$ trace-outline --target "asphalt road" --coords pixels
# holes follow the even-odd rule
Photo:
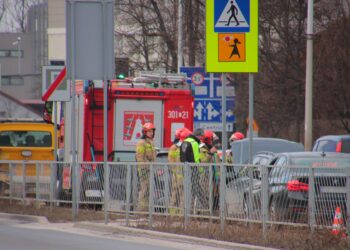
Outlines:
[[[224,249],[220,247],[207,246],[195,243],[186,242],[182,242],[166,239],[158,239],[137,235],[131,235],[102,231],[94,231],[93,228],[87,229],[74,227],[74,223],[50,223],[43,219],[41,221],[36,218],[13,215],[0,216],[0,250],[39,250],[43,249],[58,250],[66,249],[73,250],[99,250],[110,249],[117,250],[121,249],[146,250],[172,250],[177,249],[192,250],[196,249],[207,250],[213,250]]]

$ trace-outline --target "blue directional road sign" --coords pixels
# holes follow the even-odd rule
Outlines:
[[[204,68],[198,67],[181,67],[180,71],[187,74],[187,82],[191,85],[194,92],[195,101],[194,104],[194,121],[196,126],[200,123],[221,123],[222,118],[221,97],[222,93],[221,84],[221,74],[213,74],[211,83],[210,78],[210,74],[205,72]],[[234,110],[235,103],[234,100],[235,94],[233,86],[227,86],[226,89],[226,118],[228,123],[235,121]]]
[[[214,0],[214,32],[223,33],[229,33],[250,32],[250,0]]]

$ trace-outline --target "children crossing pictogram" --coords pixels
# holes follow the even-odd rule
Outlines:
[[[250,28],[250,21],[249,0],[232,0],[222,1],[216,0],[214,4],[215,18],[215,22],[214,31],[217,32],[249,32]]]
[[[218,61],[221,62],[244,62],[246,59],[245,43],[246,44],[245,38],[245,34],[243,33],[219,33],[218,38]]]

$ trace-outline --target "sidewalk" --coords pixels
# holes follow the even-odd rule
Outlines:
[[[259,250],[273,250],[274,248],[263,247],[246,244],[235,243],[202,238],[184,235],[167,233],[156,231],[134,228],[125,226],[120,222],[109,222],[107,225],[103,222],[75,222],[74,227],[105,232],[117,234],[122,234],[135,235],[157,239],[161,239],[165,240],[181,242],[186,243],[201,243],[199,244],[215,247],[219,247],[223,249],[248,250],[254,249]]]

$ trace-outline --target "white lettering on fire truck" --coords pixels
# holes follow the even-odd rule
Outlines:
[[[189,114],[188,111],[181,111],[173,110],[169,110],[168,113],[168,118],[171,119],[176,119],[178,118],[187,119],[189,118]]]

